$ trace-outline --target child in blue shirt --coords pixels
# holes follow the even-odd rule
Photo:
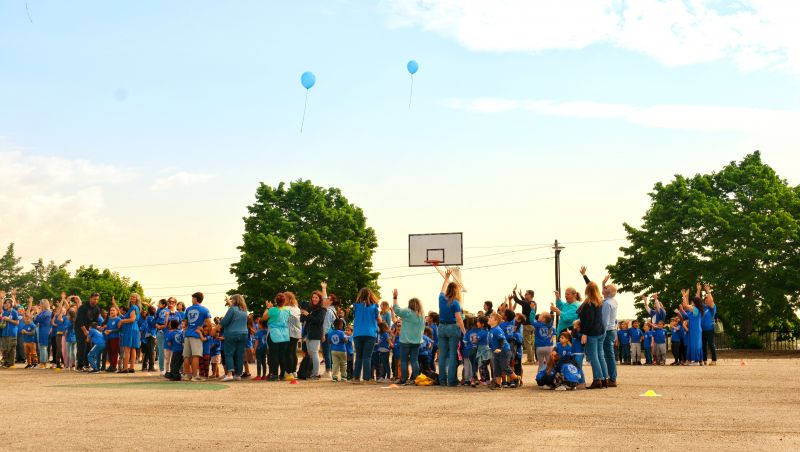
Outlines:
[[[211,356],[210,355],[212,332],[212,327],[204,323],[199,329],[200,339],[202,343],[201,352],[202,354],[199,360],[199,374],[201,378],[207,379],[209,376],[210,360]]]
[[[557,352],[559,358],[558,365],[560,366],[568,362],[572,362],[572,357],[571,336],[569,332],[565,330],[559,336],[559,341],[556,345],[554,350]]]
[[[332,381],[345,381],[347,353],[347,343],[350,338],[343,332],[344,322],[342,319],[336,319],[333,324],[326,337],[327,342],[330,344],[332,359]]]
[[[475,317],[466,317],[464,320],[464,326],[467,333],[463,335],[460,346],[461,345],[463,359],[462,378],[462,385],[469,385],[473,379],[473,362],[470,356],[475,349],[469,338],[469,332],[474,329],[475,321]]]
[[[210,338],[210,368],[211,366],[210,378],[215,379],[220,377],[219,366],[221,362],[222,342],[218,337],[221,331],[221,326],[217,326],[214,331],[214,335]]]
[[[171,351],[170,366],[169,372],[165,373],[165,377],[172,381],[181,381],[181,369],[183,365],[183,351],[184,333],[181,327],[181,322],[177,319],[173,319],[169,321],[169,329],[165,338],[165,348],[167,348]]]
[[[630,342],[630,347],[631,361],[632,365],[641,365],[641,356],[643,336],[642,330],[638,327],[640,326],[638,320],[634,320],[632,326],[628,331],[628,334]]]
[[[37,342],[36,335],[37,326],[33,322],[30,314],[26,312],[23,316],[23,323],[21,328],[25,354],[27,362],[26,369],[34,367],[38,364]]]
[[[537,315],[535,320],[531,323],[534,329],[536,354],[538,362],[538,368],[537,372],[545,368],[552,349],[552,334],[553,330],[552,325],[552,317],[548,312],[544,312]]]
[[[490,377],[489,366],[492,358],[492,354],[488,344],[488,319],[485,317],[480,317],[476,319],[476,328],[471,334],[470,340],[476,348],[476,360],[478,364],[478,368],[480,384],[485,385],[489,385],[489,375]],[[478,387],[478,381],[473,381],[472,387]]]
[[[643,328],[644,328],[642,335],[642,347],[645,357],[646,365],[652,365],[652,342],[653,338],[652,325],[650,322],[646,322]]]
[[[489,325],[491,328],[489,332],[489,348],[492,350],[494,358],[493,367],[493,375],[495,380],[489,389],[497,390],[502,389],[503,376],[508,376],[510,381],[514,382],[516,387],[522,387],[522,378],[516,375],[509,365],[510,360],[511,350],[504,331],[499,326],[501,318],[497,313],[493,313],[488,319]]]
[[[672,318],[670,322],[671,341],[672,347],[671,345],[674,362],[670,365],[681,365],[684,360],[683,356],[683,348],[682,344],[684,340],[684,332],[682,324],[677,318]]]
[[[390,382],[389,378],[391,374],[390,367],[389,352],[393,345],[393,344],[389,330],[389,324],[382,322],[378,326],[379,330],[376,343],[375,348],[378,353],[378,366],[376,372],[376,381],[380,383],[386,383]]]
[[[578,387],[582,389],[585,388],[585,377],[582,368],[583,368],[584,354],[584,348],[582,342],[581,324],[579,320],[574,320],[572,327],[571,335],[572,337],[572,355],[575,360],[577,369],[579,370],[580,376]]]
[[[616,344],[619,350],[619,355],[618,355],[620,364],[630,364],[630,337],[628,331],[628,323],[624,321],[620,322],[617,334]]]
[[[402,328],[402,322],[399,318],[392,326],[390,330],[392,338],[392,346],[391,350],[392,354],[391,363],[392,377],[395,383],[400,383],[401,377],[400,369],[401,365],[400,346],[400,336]]]
[[[431,364],[433,353],[433,331],[431,327],[425,327],[423,336],[422,337],[422,341],[419,347],[419,351],[418,360],[421,374],[429,375],[434,370],[431,368]]]
[[[263,319],[259,319],[258,329],[255,335],[256,360],[257,364],[257,377],[253,380],[258,381],[266,380],[268,371],[267,366],[268,342],[267,338],[269,332],[268,325],[268,321]]]
[[[88,356],[88,360],[92,368],[91,373],[100,373],[100,365],[99,361],[101,356],[105,350],[106,346],[106,341],[103,333],[100,332],[96,322],[92,322],[87,338],[87,342],[93,344]]]
[[[653,340],[655,347],[655,355],[654,360],[656,365],[665,365],[666,355],[666,331],[664,327],[664,321],[660,321],[655,327],[653,331]]]
[[[353,330],[352,326],[347,326],[345,333],[348,338],[346,345],[346,355],[347,353],[346,361],[347,359],[346,369],[347,371],[346,380],[352,380],[353,376],[354,358],[354,351]]]

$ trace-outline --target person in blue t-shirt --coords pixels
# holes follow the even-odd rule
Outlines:
[[[476,319],[476,329],[470,334],[470,339],[476,348],[476,357],[478,365],[478,377],[481,385],[489,385],[490,375],[489,368],[491,361],[492,353],[489,347],[488,338],[488,318],[481,316]],[[472,384],[473,387],[477,387],[479,381],[474,381]]]
[[[2,321],[4,326],[1,333],[3,342],[3,366],[7,368],[15,368],[17,342],[18,330],[20,319],[19,313],[13,307],[13,301],[10,299],[6,299],[3,304]]]
[[[511,350],[504,331],[499,326],[501,318],[497,313],[493,313],[488,319],[489,325],[491,328],[489,332],[489,347],[492,351],[494,357],[493,364],[493,375],[495,380],[489,389],[502,389],[503,376],[508,376],[510,381],[515,383],[515,387],[522,387],[522,378],[516,375],[509,365]]]
[[[33,322],[30,314],[26,312],[23,316],[23,324],[21,328],[25,354],[27,363],[25,369],[36,367],[38,361],[37,344],[36,333],[37,327]]]
[[[536,316],[535,320],[530,323],[534,329],[534,342],[538,364],[538,368],[537,373],[546,367],[548,358],[552,349],[552,344],[553,322],[552,317],[549,312],[542,312]]]
[[[96,322],[92,322],[87,338],[87,342],[91,344],[92,346],[88,355],[88,360],[92,368],[91,373],[100,373],[100,358],[106,347],[106,341],[103,333],[99,330]]]
[[[420,370],[420,374],[428,375],[429,376],[433,370],[431,365],[433,356],[433,330],[429,327],[425,327],[421,342],[419,347],[418,360]]]
[[[670,322],[670,332],[671,348],[674,360],[671,365],[676,366],[682,364],[684,360],[683,347],[683,338],[684,334],[683,325],[679,318],[672,318]]]
[[[580,320],[575,320],[572,325],[571,333],[572,339],[572,355],[575,360],[577,369],[579,370],[580,376],[578,384],[578,389],[585,389],[585,377],[582,369],[585,355],[582,340],[583,335],[581,331],[581,324]]]
[[[108,356],[109,366],[106,370],[108,372],[117,372],[119,353],[120,355],[120,322],[122,318],[119,314],[119,310],[117,306],[111,306],[108,312],[108,316],[103,331],[105,335],[106,343],[106,348]],[[124,370],[121,366],[119,370]]]
[[[183,353],[184,333],[181,327],[181,323],[176,319],[172,319],[169,324],[169,329],[166,335],[165,342],[165,347],[169,348],[171,354],[170,369],[165,375],[165,377],[173,381],[181,381],[181,368],[184,364]]]
[[[616,344],[619,350],[619,360],[620,364],[630,364],[630,336],[628,331],[629,325],[627,321],[623,321],[619,323],[617,333],[617,337]]]
[[[559,336],[559,340],[554,349],[558,354],[559,359],[558,364],[560,366],[568,362],[572,362],[573,360],[572,354],[571,337],[570,333],[567,331],[563,331]]]
[[[68,309],[64,322],[65,324],[64,328],[66,332],[65,343],[65,369],[70,370],[76,370],[77,366],[77,338],[75,330],[75,325],[77,313],[77,308],[72,307]]]
[[[41,368],[45,368],[48,361],[49,361],[48,344],[50,331],[51,327],[52,313],[50,310],[49,302],[43,299],[40,303],[40,313],[34,318],[34,322],[37,326],[38,340],[38,357]]]
[[[649,322],[645,323],[642,335],[642,347],[646,361],[645,365],[652,365],[653,362],[652,357],[652,345],[653,339],[652,324]]]
[[[185,361],[185,367],[189,367],[189,374],[192,381],[203,381],[206,379],[200,375],[200,361],[203,355],[201,335],[203,326],[213,327],[210,313],[208,309],[200,304],[204,301],[204,296],[201,292],[197,292],[192,295],[192,304],[184,313],[186,328],[184,339],[184,348],[182,353]]]
[[[378,325],[379,331],[375,348],[378,353],[378,366],[376,374],[376,380],[383,383],[390,382],[389,378],[391,374],[389,356],[393,343],[389,331],[389,324],[382,322]]]
[[[331,328],[326,335],[326,341],[330,343],[332,358],[332,381],[345,381],[346,366],[347,358],[347,344],[350,338],[343,332],[344,324],[344,320],[336,318],[333,323]]]
[[[345,333],[348,338],[346,345],[346,369],[347,373],[346,376],[346,380],[352,380],[354,375],[353,373],[354,365],[354,352],[353,327],[348,325],[345,329]]]
[[[653,330],[653,341],[655,346],[654,353],[655,356],[654,359],[656,365],[665,365],[666,355],[666,331],[664,327],[664,322],[662,321],[657,324]]]
[[[457,349],[462,336],[467,331],[464,327],[460,303],[461,293],[461,288],[458,283],[450,281],[452,272],[447,269],[439,296],[438,358],[439,384],[443,386],[458,386],[458,358]]]
[[[266,380],[268,372],[267,363],[268,344],[267,337],[269,332],[268,325],[268,321],[259,318],[258,329],[255,334],[254,338],[255,342],[255,348],[257,368],[257,377],[253,380],[258,381]]]
[[[632,365],[641,365],[642,343],[643,338],[642,331],[638,320],[634,320],[632,326],[628,331],[628,334],[630,342],[630,352]]]
[[[702,339],[703,349],[703,364],[707,363],[709,353],[712,360],[709,365],[716,365],[717,359],[715,340],[715,332],[714,325],[717,309],[711,291],[711,286],[706,283],[704,287],[706,293],[704,299],[705,310],[703,312],[703,316],[701,320]],[[698,297],[700,293],[700,283],[698,283]]]

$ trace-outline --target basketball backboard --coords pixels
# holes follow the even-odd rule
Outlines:
[[[409,267],[415,267],[430,266],[432,261],[435,261],[437,265],[446,266],[458,266],[463,265],[463,252],[462,233],[435,233],[431,234],[409,234]]]

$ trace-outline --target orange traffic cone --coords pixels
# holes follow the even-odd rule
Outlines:
[[[292,385],[299,385],[299,384],[298,380],[293,380],[289,383]]]
[[[747,366],[747,363],[742,359],[740,363],[740,366],[743,367]]]

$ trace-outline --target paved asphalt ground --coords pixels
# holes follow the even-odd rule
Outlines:
[[[745,366],[737,359],[723,359],[717,367],[621,367],[620,388],[591,391],[558,392],[538,389],[533,381],[534,368],[526,366],[525,387],[514,390],[491,391],[484,389],[424,387],[383,388],[386,385],[337,383],[327,381],[290,383],[245,382],[228,384],[210,383],[166,382],[156,374],[92,375],[46,370],[0,369],[3,413],[1,450],[83,450],[90,451],[135,450],[340,450],[584,450],[800,450],[800,359],[745,359]],[[641,397],[649,388],[662,396]]]

